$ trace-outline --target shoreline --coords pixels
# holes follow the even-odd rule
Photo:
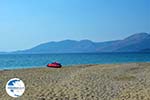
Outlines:
[[[146,61],[148,62],[126,62],[112,63],[108,63],[94,64],[79,64],[65,65],[61,67],[63,68],[74,67],[81,66],[79,67],[83,66],[87,66],[91,65],[89,66],[96,65],[114,65],[118,64],[116,65],[127,64],[136,64],[134,63],[139,64],[150,63],[150,61]],[[7,71],[16,70],[20,70],[33,69],[43,68],[47,68],[46,64],[45,66],[43,65],[41,66],[23,66],[22,68],[20,67],[16,68],[12,69],[14,68],[10,69],[0,69],[0,71]]]
[[[17,78],[21,79],[25,83],[26,89],[25,94],[24,92],[23,96],[19,97],[19,99],[24,100],[32,99],[33,100],[57,100],[55,99],[62,100],[118,100],[122,99],[133,100],[146,100],[150,99],[150,76],[150,63],[127,63],[125,64],[107,64],[81,65],[77,65],[73,67],[51,68],[36,68],[20,69],[14,70],[0,71],[1,76],[0,77],[0,99],[14,100],[16,100],[7,95],[7,94],[5,90],[5,86],[8,80],[12,78]]]

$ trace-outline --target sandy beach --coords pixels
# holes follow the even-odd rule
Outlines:
[[[24,82],[26,86],[26,90],[22,97],[20,97],[16,100],[150,100],[150,63],[132,63],[128,64],[115,64],[93,65],[80,65],[72,67],[67,67],[58,69],[48,68],[42,68],[26,69],[10,70],[0,71],[0,100],[15,100],[15,99],[7,95],[6,91],[5,90],[5,86],[8,80],[15,77],[15,78],[19,78],[24,81]]]

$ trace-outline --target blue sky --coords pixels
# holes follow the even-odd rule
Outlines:
[[[80,40],[85,39],[89,39],[95,41],[103,41],[121,39],[135,33],[142,32],[150,32],[150,0],[0,0],[0,51],[9,51],[25,49],[30,48],[38,44],[50,41],[58,41],[66,39]]]

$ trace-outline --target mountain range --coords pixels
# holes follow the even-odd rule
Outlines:
[[[110,41],[102,42],[95,42],[88,40],[74,41],[76,40],[65,40],[57,42],[50,42],[38,45],[30,49],[20,51],[10,52],[13,53],[21,54],[23,53],[27,54],[40,53],[81,53],[98,52],[150,52],[150,34],[146,33],[137,33],[121,40]]]

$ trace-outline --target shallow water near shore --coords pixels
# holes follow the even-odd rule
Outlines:
[[[12,69],[29,68],[35,68],[43,66],[45,66],[49,63],[56,61],[60,62],[63,66],[67,66],[81,64],[109,64],[120,63],[145,62],[150,62],[150,53],[71,53],[69,54],[6,54],[0,55],[0,70],[7,69]]]

